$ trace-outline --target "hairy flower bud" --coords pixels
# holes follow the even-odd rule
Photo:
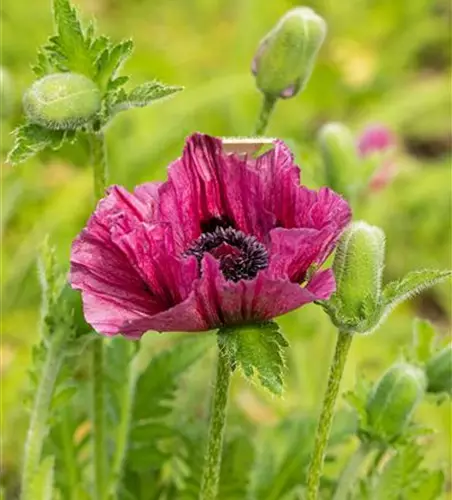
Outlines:
[[[391,441],[400,435],[407,425],[414,410],[422,398],[425,390],[425,376],[422,370],[412,365],[404,363],[399,363],[389,368],[375,386],[369,397],[366,408],[367,414],[367,424],[368,430],[372,436],[385,441]]]
[[[426,373],[428,386],[427,387],[427,391],[431,393],[441,393],[446,392],[452,395],[452,344],[448,344],[446,347],[434,354],[426,364]]]
[[[382,273],[384,262],[385,236],[381,229],[360,221],[351,224],[346,230],[342,236],[337,249],[333,267],[335,275],[337,288],[334,298],[340,309],[341,321],[345,322],[353,331],[359,324],[366,321],[368,317],[373,315],[377,309],[381,293]]]
[[[277,24],[260,43],[252,64],[252,71],[256,78],[257,87],[266,95],[275,98],[291,98],[304,88],[311,74],[316,57],[325,37],[327,28],[325,21],[310,8],[299,7],[291,10],[284,15]]]
[[[328,123],[322,127],[319,133],[319,142],[325,170],[326,183],[331,188],[349,198],[353,196],[357,189],[356,183],[359,182],[359,160],[354,137],[350,130],[342,124],[338,123]]]
[[[42,78],[34,83],[30,89],[25,93],[23,101],[25,112],[29,121],[53,129],[74,129],[89,122],[100,109],[101,103],[101,94],[95,83],[83,75],[72,73],[56,73]]]

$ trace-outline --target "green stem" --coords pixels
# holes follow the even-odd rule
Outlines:
[[[62,450],[64,458],[65,470],[65,492],[67,500],[76,500],[77,498],[79,478],[78,471],[78,466],[76,456],[76,452],[73,440],[73,435],[72,430],[69,424],[70,419],[69,408],[65,408],[63,411],[62,420],[60,427],[60,432],[63,448]]]
[[[96,201],[104,197],[108,173],[106,153],[104,137],[103,132],[98,132],[90,134],[91,163],[93,167],[94,181],[94,193]]]
[[[274,109],[277,99],[274,97],[265,94],[264,97],[259,117],[257,122],[255,131],[255,135],[263,135],[268,125],[269,120],[272,113]]]
[[[218,355],[216,381],[211,406],[210,426],[208,436],[208,440],[203,472],[201,483],[200,500],[214,500],[217,498],[221,466],[221,460],[228,396],[231,374],[230,363],[224,350],[220,347]]]
[[[33,496],[33,487],[34,477],[40,463],[43,443],[48,430],[48,421],[49,411],[55,384],[59,371],[63,357],[61,347],[64,340],[65,332],[63,328],[55,331],[50,339],[39,381],[39,385],[35,397],[28,432],[25,445],[21,486],[21,500],[36,500]]]
[[[110,487],[110,498],[118,498],[118,488],[122,473],[122,469],[127,449],[130,424],[132,413],[132,408],[135,390],[136,378],[133,360],[124,374],[124,379],[122,383],[120,398],[120,419],[116,430],[115,443],[115,453],[113,457],[112,464]],[[127,357],[129,357],[134,346],[130,341],[125,347]]]
[[[92,342],[91,363],[91,378],[92,382],[91,389],[92,436],[93,442],[94,470],[94,483],[95,500],[105,500],[107,492],[106,484],[107,474],[107,446],[105,432],[105,415],[106,411],[104,397],[104,349],[103,340],[100,336]],[[107,182],[107,163],[105,151],[104,135],[100,132],[90,134],[91,159],[94,176],[94,194],[96,201],[104,196]]]
[[[91,391],[92,437],[93,442],[95,497],[96,500],[105,500],[106,496],[106,472],[107,464],[105,426],[105,420],[104,381],[103,377],[104,367],[104,347],[102,337],[98,337],[92,341],[91,366],[91,376],[92,380]]]
[[[359,446],[350,459],[341,475],[334,495],[333,500],[347,500],[348,494],[352,489],[362,465],[371,450],[370,444],[368,443],[361,442]]]
[[[334,357],[330,369],[329,377],[320,417],[317,429],[313,453],[308,471],[307,486],[307,500],[316,500],[318,493],[320,481],[324,463],[326,449],[332,424],[336,402],[338,396],[340,384],[346,360],[352,340],[352,335],[347,333],[339,332]]]

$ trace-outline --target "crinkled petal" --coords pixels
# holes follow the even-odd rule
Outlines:
[[[298,284],[290,282],[288,278],[275,279],[267,271],[261,271],[253,280],[242,280],[236,283],[225,279],[220,270],[218,261],[208,254],[203,258],[202,276],[194,289],[198,303],[197,312],[203,317],[210,328],[226,325],[268,320],[286,313],[310,302],[324,298],[331,283],[326,280],[331,273],[325,273],[325,277],[321,279],[314,277],[305,289]]]
[[[129,262],[123,253],[110,241],[102,241],[85,229],[74,242],[72,247],[70,275],[69,279],[72,287],[81,291],[83,302],[85,318],[97,331],[108,335],[120,333],[122,326],[125,322],[152,315],[161,310],[161,304],[148,293],[146,284]]]
[[[129,262],[141,277],[146,284],[150,294],[162,304],[162,309],[166,309],[184,300],[190,292],[194,282],[198,277],[198,264],[196,258],[192,256],[187,258],[176,256],[171,228],[168,224],[156,224],[140,223],[130,232],[126,234],[112,234],[112,240],[126,256]]]
[[[265,238],[274,223],[274,217],[264,208],[260,178],[256,172],[248,167],[247,162],[236,155],[224,153],[220,139],[200,134],[194,134],[187,141],[182,157],[169,167],[168,182],[160,189],[160,208],[162,220],[168,221],[175,227],[184,229],[174,236],[179,248],[185,248],[201,234],[202,227],[213,219],[229,224],[246,233],[255,235],[260,239]]]
[[[328,226],[320,230],[305,228],[286,229],[280,228],[273,229],[270,234],[271,242],[270,247],[269,272],[274,278],[288,277],[291,281],[300,283],[304,280],[309,269],[312,265],[319,266],[324,262],[330,252],[332,242],[336,240],[339,235],[335,227],[331,228]]]
[[[330,189],[324,188],[317,192],[300,185],[300,170],[294,163],[293,156],[289,148],[280,140],[274,142],[274,148],[257,158],[253,167],[259,174],[263,188],[263,197],[266,209],[275,215],[279,226],[286,228],[310,228],[321,229],[326,225],[334,224],[342,230],[347,224],[351,217],[350,207],[346,201]]]

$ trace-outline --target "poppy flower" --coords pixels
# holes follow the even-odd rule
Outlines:
[[[349,204],[327,187],[314,191],[300,185],[300,172],[287,145],[277,139],[271,150],[255,159],[225,152],[221,139],[200,134],[195,134],[188,138],[182,156],[168,167],[168,181],[141,184],[131,193],[119,186],[111,186],[72,246],[70,280],[73,288],[81,290],[86,320],[98,331],[106,335],[122,334],[136,339],[148,330],[167,331],[204,331],[224,326],[265,321],[314,301],[328,299],[336,287],[331,269],[318,270],[334,248],[339,236],[351,217]]]

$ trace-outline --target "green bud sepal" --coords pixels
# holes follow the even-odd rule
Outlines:
[[[84,75],[68,72],[66,73],[57,73],[46,76],[36,81],[26,92],[23,99],[24,110],[29,122],[51,129],[74,130],[90,122],[101,109],[101,92],[94,82]]]
[[[304,88],[311,74],[317,54],[324,40],[327,29],[325,21],[310,8],[298,7],[287,12],[260,43],[252,64],[252,71],[256,78],[257,87],[266,95],[273,98],[291,98]]]
[[[394,307],[425,289],[448,278],[452,275],[452,271],[428,270],[410,272],[402,279],[383,286],[382,279],[384,264],[385,238],[383,230],[360,221],[351,224],[346,230],[342,236],[337,249],[333,265],[336,282],[336,291],[329,301],[319,302],[330,317],[334,325],[341,331],[352,333],[370,333],[377,329]]]

